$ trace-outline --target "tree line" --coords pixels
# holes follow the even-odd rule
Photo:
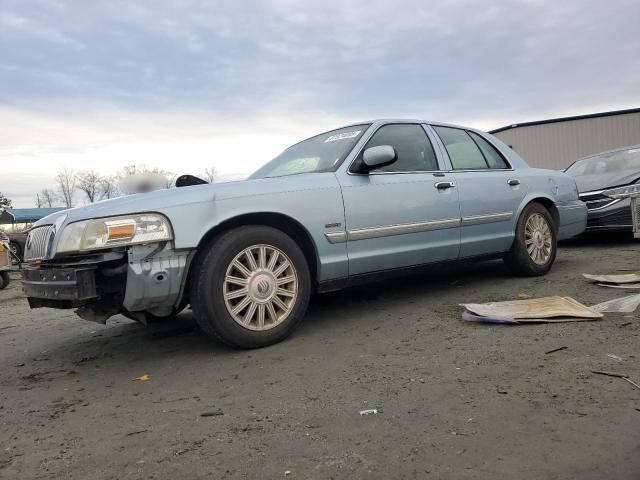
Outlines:
[[[168,171],[156,168],[148,168],[143,165],[129,165],[124,167],[113,176],[102,175],[94,170],[76,171],[69,169],[64,169],[57,172],[55,176],[55,186],[51,188],[44,188],[35,195],[35,207],[40,208],[52,208],[58,206],[72,208],[78,200],[78,194],[81,202],[91,203],[124,195],[129,193],[123,187],[127,178],[142,174],[150,174],[167,179],[162,183],[162,188],[172,188],[178,175]],[[216,172],[214,167],[205,169],[202,177],[210,183],[215,180]]]

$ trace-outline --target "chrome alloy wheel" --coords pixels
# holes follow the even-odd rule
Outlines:
[[[298,292],[298,275],[293,264],[287,255],[282,250],[270,245],[261,244],[251,246],[241,251],[230,263],[226,271],[223,287],[223,292],[226,308],[233,319],[239,324],[245,328],[256,331],[263,331],[271,329],[283,322],[290,314],[295,304]]]
[[[536,264],[543,265],[548,261],[551,256],[553,247],[551,228],[546,218],[542,215],[538,213],[534,213],[527,220],[525,228],[525,241],[527,250],[530,257]]]

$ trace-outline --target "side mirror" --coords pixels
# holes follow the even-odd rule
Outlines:
[[[394,147],[389,145],[383,145],[381,146],[371,147],[366,149],[363,154],[363,162],[362,169],[363,173],[367,173],[373,169],[380,168],[393,164],[398,158],[397,153]]]

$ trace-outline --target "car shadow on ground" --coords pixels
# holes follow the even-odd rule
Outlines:
[[[559,247],[560,249],[591,248],[601,248],[605,247],[633,245],[640,241],[634,238],[632,232],[622,231],[601,231],[597,232],[589,232],[573,238],[560,242]]]

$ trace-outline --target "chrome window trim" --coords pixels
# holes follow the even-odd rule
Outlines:
[[[470,226],[507,221],[511,220],[513,217],[513,212],[500,212],[502,213],[497,213],[478,215],[463,217],[462,220],[462,226]]]

